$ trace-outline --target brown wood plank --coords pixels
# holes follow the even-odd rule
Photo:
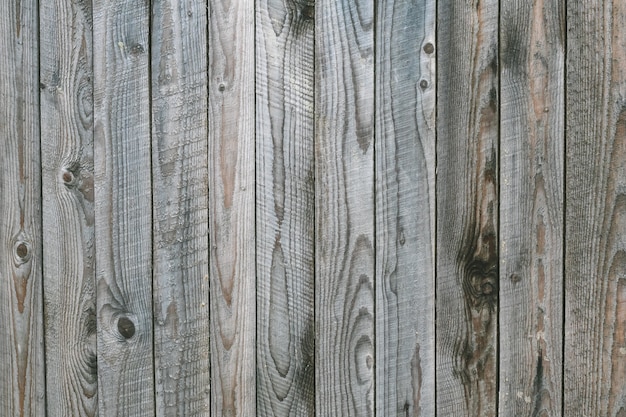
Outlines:
[[[2,171],[0,184],[0,335],[0,416],[40,416],[45,414],[45,381],[42,283],[41,198],[38,43],[38,2],[33,0],[0,2],[0,167]]]
[[[210,269],[211,357],[211,412],[217,416],[256,416],[256,371],[255,216],[255,91],[254,0],[231,1],[227,0],[209,0],[209,197]]]
[[[437,174],[437,406],[437,415],[474,416],[488,417],[496,415],[498,337],[497,330],[498,300],[498,113],[498,2],[494,0],[475,1],[453,0],[439,0],[438,5],[438,43]]]
[[[149,4],[140,0],[126,1],[105,0],[93,3],[94,47],[94,126],[95,207],[97,303],[98,385],[99,415],[132,416],[154,416],[152,278],[152,231],[149,68]]]
[[[209,323],[208,220],[207,33],[207,4],[201,1],[189,2],[177,0],[154,0],[152,4],[151,65],[152,75],[152,130],[153,268],[154,339],[156,406],[157,416],[205,416],[210,414]]]
[[[40,74],[41,104],[42,158],[43,215],[45,330],[47,397],[47,413],[51,416],[96,416],[98,403],[97,390],[96,320],[94,208],[93,122],[92,11],[90,3],[59,0],[40,3]]]
[[[500,389],[499,416],[541,415],[560,416],[562,388],[563,300],[564,90],[564,2],[557,0],[542,0],[534,3],[523,1],[501,2],[500,37],[501,97],[500,264]]]
[[[378,1],[376,36],[376,297],[376,351],[377,355],[376,380],[376,413],[380,416],[433,416],[435,412],[435,144],[435,101],[436,97],[435,48],[435,26],[436,2],[429,0],[395,1]]]
[[[374,95],[374,62],[373,46],[374,5],[371,0],[319,0],[315,8],[315,45],[316,83],[315,102],[316,124],[316,157],[315,178],[316,200],[315,305],[316,327],[316,416],[365,416],[374,414],[375,385],[374,298],[375,279],[374,260],[374,145],[373,141]]]
[[[624,70],[626,63],[626,6],[625,2],[592,0],[584,2],[567,2],[567,21],[566,148],[566,174],[565,343],[564,358],[571,358],[564,366],[564,415],[621,416],[626,415],[626,253],[626,74]]]
[[[256,106],[257,166],[256,182],[257,280],[257,414],[265,416],[313,416],[315,411],[314,349],[314,177],[314,91],[314,4],[309,0],[289,1],[258,0],[256,4]]]

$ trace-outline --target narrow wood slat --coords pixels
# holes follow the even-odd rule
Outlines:
[[[151,416],[155,414],[154,405],[152,295],[152,235],[149,68],[148,53],[149,4],[141,0],[125,1],[106,0],[93,3],[94,47],[94,119],[95,207],[97,303],[98,385],[99,415],[134,416]]]
[[[442,415],[495,416],[497,411],[497,345],[498,285],[498,122],[498,1],[439,0],[438,5],[438,49],[437,176],[437,414]]]
[[[429,0],[391,0],[378,2],[376,36],[376,309],[376,351],[377,355],[376,412],[378,416],[430,416],[435,414],[435,170],[435,100],[436,96],[435,49],[435,26],[436,2]]]
[[[0,2],[0,166],[2,170],[0,183],[0,335],[0,416],[40,416],[45,414],[45,383],[42,280],[41,202],[38,43],[38,2],[33,0]]]
[[[501,98],[500,263],[500,391],[499,416],[544,415],[561,416],[563,319],[563,266],[564,120],[564,2],[557,0],[543,0],[534,3],[523,1],[501,2],[500,34]]]
[[[315,411],[314,349],[314,177],[314,115],[313,111],[314,63],[314,4],[307,0],[290,1],[258,0],[256,8],[256,101],[257,171],[256,180],[257,280],[257,414],[265,416],[313,416]]]
[[[316,203],[315,306],[316,338],[315,371],[316,379],[316,416],[362,416],[374,414],[375,385],[374,328],[375,249],[374,244],[374,145],[373,141],[374,95],[373,31],[374,19],[374,3],[370,0],[321,0],[316,3],[315,16],[315,51],[316,81],[315,103],[316,123]]]
[[[97,416],[96,294],[95,289],[95,271],[93,134],[92,9],[90,3],[59,0],[40,3],[40,74],[41,102],[43,215],[45,331],[47,396],[47,413],[51,416]]]
[[[214,416],[256,416],[256,371],[255,216],[255,133],[254,0],[209,0],[209,207],[210,261],[211,367],[211,411]]]
[[[567,24],[566,145],[566,175],[565,344],[564,358],[571,358],[564,368],[564,415],[626,416],[626,206],[626,52],[626,4],[618,1],[609,2],[594,0],[583,2],[567,2]]]
[[[189,2],[177,0],[152,0],[151,60],[152,98],[152,130],[153,268],[154,339],[156,406],[157,416],[208,416],[210,412],[209,331],[208,216],[207,35],[207,4],[201,1]]]

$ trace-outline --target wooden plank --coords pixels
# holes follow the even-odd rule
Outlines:
[[[178,0],[154,0],[152,4],[152,122],[153,230],[154,247],[153,268],[154,343],[157,416],[191,416],[210,415],[210,401],[208,274],[208,209],[207,62],[207,5],[203,2],[186,2]]]
[[[375,281],[374,256],[374,154],[373,132],[374,104],[373,1],[321,0],[315,6],[315,57],[316,79],[315,105],[316,121],[316,157],[315,176],[316,204],[315,287],[316,347],[315,351],[316,385],[316,416],[365,416],[374,414],[375,385],[374,298]]]
[[[153,329],[152,318],[152,255],[151,154],[148,34],[150,5],[142,0],[124,1],[107,0],[93,3],[94,41],[99,43],[94,52],[94,103],[95,215],[97,279],[97,295],[98,391],[100,415],[133,416],[154,415]]]
[[[500,33],[501,103],[500,261],[500,377],[499,416],[540,415],[561,416],[563,320],[563,284],[564,108],[564,2],[557,0],[543,0],[532,3],[521,0],[501,3]]]
[[[47,396],[47,414],[62,416],[96,416],[98,402],[97,391],[96,318],[94,217],[93,136],[92,9],[90,3],[59,1],[40,2],[40,51],[41,131],[46,133],[41,143],[42,157],[43,215],[45,330]]]
[[[313,416],[315,408],[314,344],[314,165],[314,20],[314,5],[310,0],[289,1],[258,0],[256,4],[256,84],[257,178],[256,185],[257,281],[257,414],[265,416]]]
[[[466,2],[462,0],[439,0],[438,5],[438,56],[437,161],[437,368],[437,415],[496,416],[497,385],[498,245],[498,78],[498,1],[492,0]]]
[[[435,100],[436,96],[435,49],[435,1],[429,0],[397,1],[378,1],[376,36],[376,275],[376,349],[378,361],[376,377],[376,413],[381,416],[429,416],[435,414],[435,163]]]
[[[254,0],[209,0],[209,185],[209,232],[211,247],[210,256],[211,371],[212,375],[211,410],[215,416],[256,416],[256,366],[255,223],[255,131]]]
[[[624,328],[626,324],[626,121],[626,55],[623,50],[626,40],[626,3],[594,0],[583,2],[568,2],[566,121],[566,180],[565,337],[565,358],[576,358],[575,363],[569,363],[564,370],[564,415],[626,416],[626,340]]]
[[[38,41],[38,19],[37,0],[23,0],[16,2],[0,2],[0,108],[0,166],[3,172],[0,181],[0,318],[0,416],[40,416],[45,414],[45,383],[42,282],[41,201],[39,100]]]

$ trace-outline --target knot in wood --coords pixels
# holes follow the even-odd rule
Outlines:
[[[65,184],[66,185],[70,185],[73,183],[74,179],[74,174],[69,170],[65,170],[62,175],[62,179]]]
[[[130,54],[135,56],[140,54],[144,52],[144,49],[142,45],[140,44],[134,44],[130,49]]]
[[[433,44],[429,42],[430,43],[426,43],[423,48],[424,52],[428,54],[432,54],[434,51],[434,46]]]
[[[315,16],[315,10],[313,6],[308,5],[304,7],[303,6],[301,13],[302,18],[305,20],[313,20]]]
[[[28,246],[25,242],[21,242],[17,245],[16,250],[16,254],[21,260],[25,260],[28,258],[29,252]]]
[[[118,321],[117,325],[119,333],[124,337],[124,338],[129,339],[133,337],[135,333],[135,326],[133,322],[127,317],[121,317]]]

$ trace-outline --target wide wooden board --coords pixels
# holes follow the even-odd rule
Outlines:
[[[439,0],[438,5],[438,22],[437,151],[437,305],[437,415],[496,416],[497,404],[498,311],[499,266],[498,249],[498,143],[499,107],[498,74],[498,2],[494,0]]]
[[[43,251],[46,366],[47,413],[51,416],[97,416],[97,379],[95,260],[93,134],[93,94],[92,9],[90,3],[60,0],[40,3],[40,85],[41,103],[42,157]]]
[[[376,231],[376,349],[377,356],[376,379],[376,416],[429,416],[435,413],[435,121],[436,78],[435,25],[436,2],[429,0],[391,0],[378,2],[376,34]]]
[[[315,200],[314,179],[314,10],[312,1],[256,0],[256,171],[257,301],[257,415],[270,416],[312,416],[315,411],[314,350],[314,204]]]

